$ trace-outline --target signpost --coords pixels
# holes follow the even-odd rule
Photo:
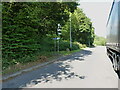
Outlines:
[[[56,38],[52,38],[54,41],[54,47],[55,49],[54,49],[56,53],[56,49],[57,44],[56,46],[56,40],[59,40],[61,38],[57,37]],[[59,43],[59,42],[58,41],[58,43]],[[58,47],[58,49],[59,49],[59,48]]]
[[[58,26],[57,31],[58,37],[52,38],[54,41],[55,46],[54,44],[55,48],[55,52],[56,50],[56,46],[57,48],[58,53],[59,51],[59,43],[61,32],[61,25],[59,23]],[[58,45],[57,47],[56,42],[57,40]]]
[[[71,13],[70,15],[70,50],[72,47],[72,41],[71,30]]]
[[[59,23],[58,25],[57,31],[58,35],[58,39],[57,37],[58,43],[58,53],[59,51],[59,41],[61,33],[61,25]]]
[[[58,36],[57,38],[53,38],[53,40],[59,40],[60,38]]]

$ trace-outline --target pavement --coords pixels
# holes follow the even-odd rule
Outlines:
[[[44,66],[26,73],[24,73],[13,78],[9,80],[3,82],[3,88],[118,88],[118,77],[116,73],[114,71],[112,67],[112,64],[106,54],[106,48],[103,46],[98,46],[100,47],[88,48],[87,48],[83,50],[80,52],[75,53],[66,57],[62,57],[57,60],[56,61]]]

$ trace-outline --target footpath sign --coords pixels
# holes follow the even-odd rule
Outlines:
[[[51,38],[54,40],[59,40],[61,38],[57,37],[59,38]]]

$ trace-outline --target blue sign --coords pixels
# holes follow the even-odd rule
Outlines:
[[[52,38],[53,40],[57,40],[61,38]]]

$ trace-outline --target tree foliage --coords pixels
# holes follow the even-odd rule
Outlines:
[[[77,8],[77,11],[76,9],[72,15],[71,13],[71,23],[72,35],[72,39],[73,43],[75,41],[77,41],[83,44],[90,45],[88,44],[92,45],[94,40],[94,26],[93,28],[92,23],[88,17],[83,13],[82,9]],[[63,28],[63,32],[62,30],[63,34],[63,37],[64,39],[68,39],[69,41],[70,26],[70,19]]]
[[[98,46],[105,46],[106,42],[106,38],[95,35],[95,37],[94,44]]]
[[[60,23],[62,24],[60,25],[64,25],[65,23],[69,18],[69,12],[73,13],[76,8],[78,4],[76,3],[67,3],[53,2],[55,3],[47,2],[10,2],[12,3],[6,2],[4,2],[2,3],[3,7],[2,14],[3,18],[2,22],[3,26],[3,32],[2,30],[3,37],[2,35],[3,43],[3,48],[2,46],[3,54],[3,69],[12,64],[19,63],[17,62],[22,62],[22,63],[26,62],[25,60],[21,61],[23,60],[19,61],[18,57],[19,58],[25,57],[28,55],[30,56],[34,53],[38,51],[43,51],[47,50],[51,51],[54,46],[49,45],[54,42],[51,39],[52,36],[53,38],[55,34],[56,36],[57,24]],[[49,49],[45,49],[47,48],[49,48]],[[46,48],[45,47],[46,45]]]
[[[81,9],[77,9],[77,5],[79,5],[75,2],[10,2],[2,2],[2,23],[3,27],[2,34],[2,42],[3,68],[4,69],[11,65],[18,63],[25,63],[31,61],[27,59],[24,58],[31,57],[32,57],[34,53],[41,52],[49,52],[54,51],[54,40],[51,39],[55,37],[56,37],[57,33],[58,23],[60,23],[62,27],[61,44],[63,48],[60,48],[60,50],[65,50],[68,46],[69,48],[69,41],[68,43],[69,37],[69,25],[70,13],[71,15],[72,35],[73,42],[76,41],[87,45],[89,40],[91,45],[92,45],[94,38],[94,28],[93,28],[89,18],[87,18]],[[74,49],[78,49],[78,48],[77,44],[72,43],[75,45],[73,45]],[[67,42],[64,41],[66,40]]]

